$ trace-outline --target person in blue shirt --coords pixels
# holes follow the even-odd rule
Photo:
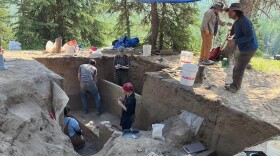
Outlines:
[[[76,119],[75,119],[71,117],[71,108],[68,106],[67,105],[64,109],[64,133],[68,136],[69,136],[71,141],[73,145],[75,150],[77,151],[79,149],[84,146],[85,142],[85,141],[82,135],[82,131],[80,127],[79,128],[79,124]]]
[[[225,86],[226,90],[227,90],[234,93],[238,91],[241,87],[243,77],[246,67],[256,52],[258,47],[258,43],[256,35],[253,24],[252,23],[249,18],[244,15],[241,9],[241,4],[239,3],[232,3],[229,9],[228,15],[231,18],[235,21],[233,25],[233,35],[228,38],[228,41],[233,43],[237,45],[239,49],[240,52],[237,58],[235,68],[234,66],[233,73],[233,78],[232,76],[233,82],[230,84],[226,84]]]

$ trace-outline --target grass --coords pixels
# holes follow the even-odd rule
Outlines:
[[[273,60],[265,59],[257,57],[253,57],[255,58],[252,58],[251,62],[253,69],[260,71],[266,72],[269,73],[280,73],[280,60]]]

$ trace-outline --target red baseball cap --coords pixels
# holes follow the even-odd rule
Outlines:
[[[127,83],[125,83],[122,87],[124,91],[129,92],[133,92],[134,88],[133,90],[133,85],[129,82]]]

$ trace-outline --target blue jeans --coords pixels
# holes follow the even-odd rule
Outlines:
[[[96,108],[98,111],[99,112],[103,111],[101,110],[100,97],[98,91],[98,89],[95,83],[91,83],[81,82],[80,85],[82,96],[82,104],[83,110],[87,112],[88,110],[88,94],[89,92],[92,96],[93,94],[94,101],[95,99]]]

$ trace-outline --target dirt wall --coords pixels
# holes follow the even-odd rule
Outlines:
[[[50,71],[36,61],[32,60],[16,60],[7,62],[8,70],[0,72],[0,135],[0,155],[68,155],[66,156],[78,155],[74,150],[70,141],[69,137],[63,134],[59,126],[50,118],[49,113],[50,106],[52,103],[52,98],[51,81],[58,82],[59,86],[63,81],[63,79]]]
[[[48,68],[61,76],[66,80],[64,85],[65,91],[69,98],[69,104],[72,109],[81,109],[81,96],[79,82],[77,77],[77,73],[80,65],[88,62],[89,58],[75,57],[61,57],[57,58],[34,58],[38,61],[43,64]],[[134,86],[135,92],[141,95],[144,82],[144,73],[152,71],[159,71],[164,68],[168,68],[166,66],[160,65],[147,60],[147,58],[139,56],[130,56],[131,64],[131,68],[129,74],[130,80]],[[114,56],[103,56],[103,57],[95,59],[97,63],[98,75],[99,80],[103,79],[110,82],[114,82],[114,64],[113,66],[114,60]],[[89,95],[89,106],[93,108],[95,107],[93,98]],[[100,88],[100,84],[98,83],[98,87]]]
[[[140,56],[132,56],[130,57],[131,63],[131,68],[129,72],[130,80],[134,86],[135,92],[141,95],[142,93],[144,82],[144,74],[147,72],[153,72],[160,71],[165,68],[169,68],[167,66],[161,65],[160,64],[149,61],[146,57]]]
[[[81,100],[80,85],[77,77],[79,66],[82,64],[88,63],[89,58],[69,57],[62,57],[58,58],[36,58],[36,60],[43,64],[48,68],[61,76],[65,79],[65,91],[69,98],[69,105],[70,105],[72,109],[80,109],[81,107]],[[113,81],[113,68],[108,68],[109,66],[113,66],[113,58],[107,57],[102,57],[102,59],[95,59],[97,63],[98,74],[98,78],[101,79],[105,79],[111,81]],[[91,107],[95,107],[94,101],[92,97],[90,95],[89,98],[89,106]]]
[[[100,93],[101,101],[105,110],[114,115],[120,118],[121,116],[121,110],[120,106],[117,105],[117,101],[119,97],[124,97],[124,95],[121,87],[108,81],[104,80],[100,81]],[[136,128],[140,128],[142,116],[141,114],[142,102],[142,98],[140,95],[136,94],[135,93],[136,99],[136,110],[135,114],[136,114],[135,122],[133,126]]]
[[[177,114],[183,109],[201,116],[205,118],[204,122],[195,140],[199,140],[203,142],[209,147],[216,150],[217,154],[223,156],[232,155],[240,151],[246,147],[253,145],[279,133],[278,129],[268,123],[263,122],[239,112],[224,106],[219,100],[208,100],[202,96],[195,94],[191,87],[186,87],[179,84],[179,82],[166,75],[159,73],[147,73],[145,76],[145,83],[143,88],[141,116],[143,117],[141,127],[146,128],[150,127],[152,123],[162,121],[169,117]]]

